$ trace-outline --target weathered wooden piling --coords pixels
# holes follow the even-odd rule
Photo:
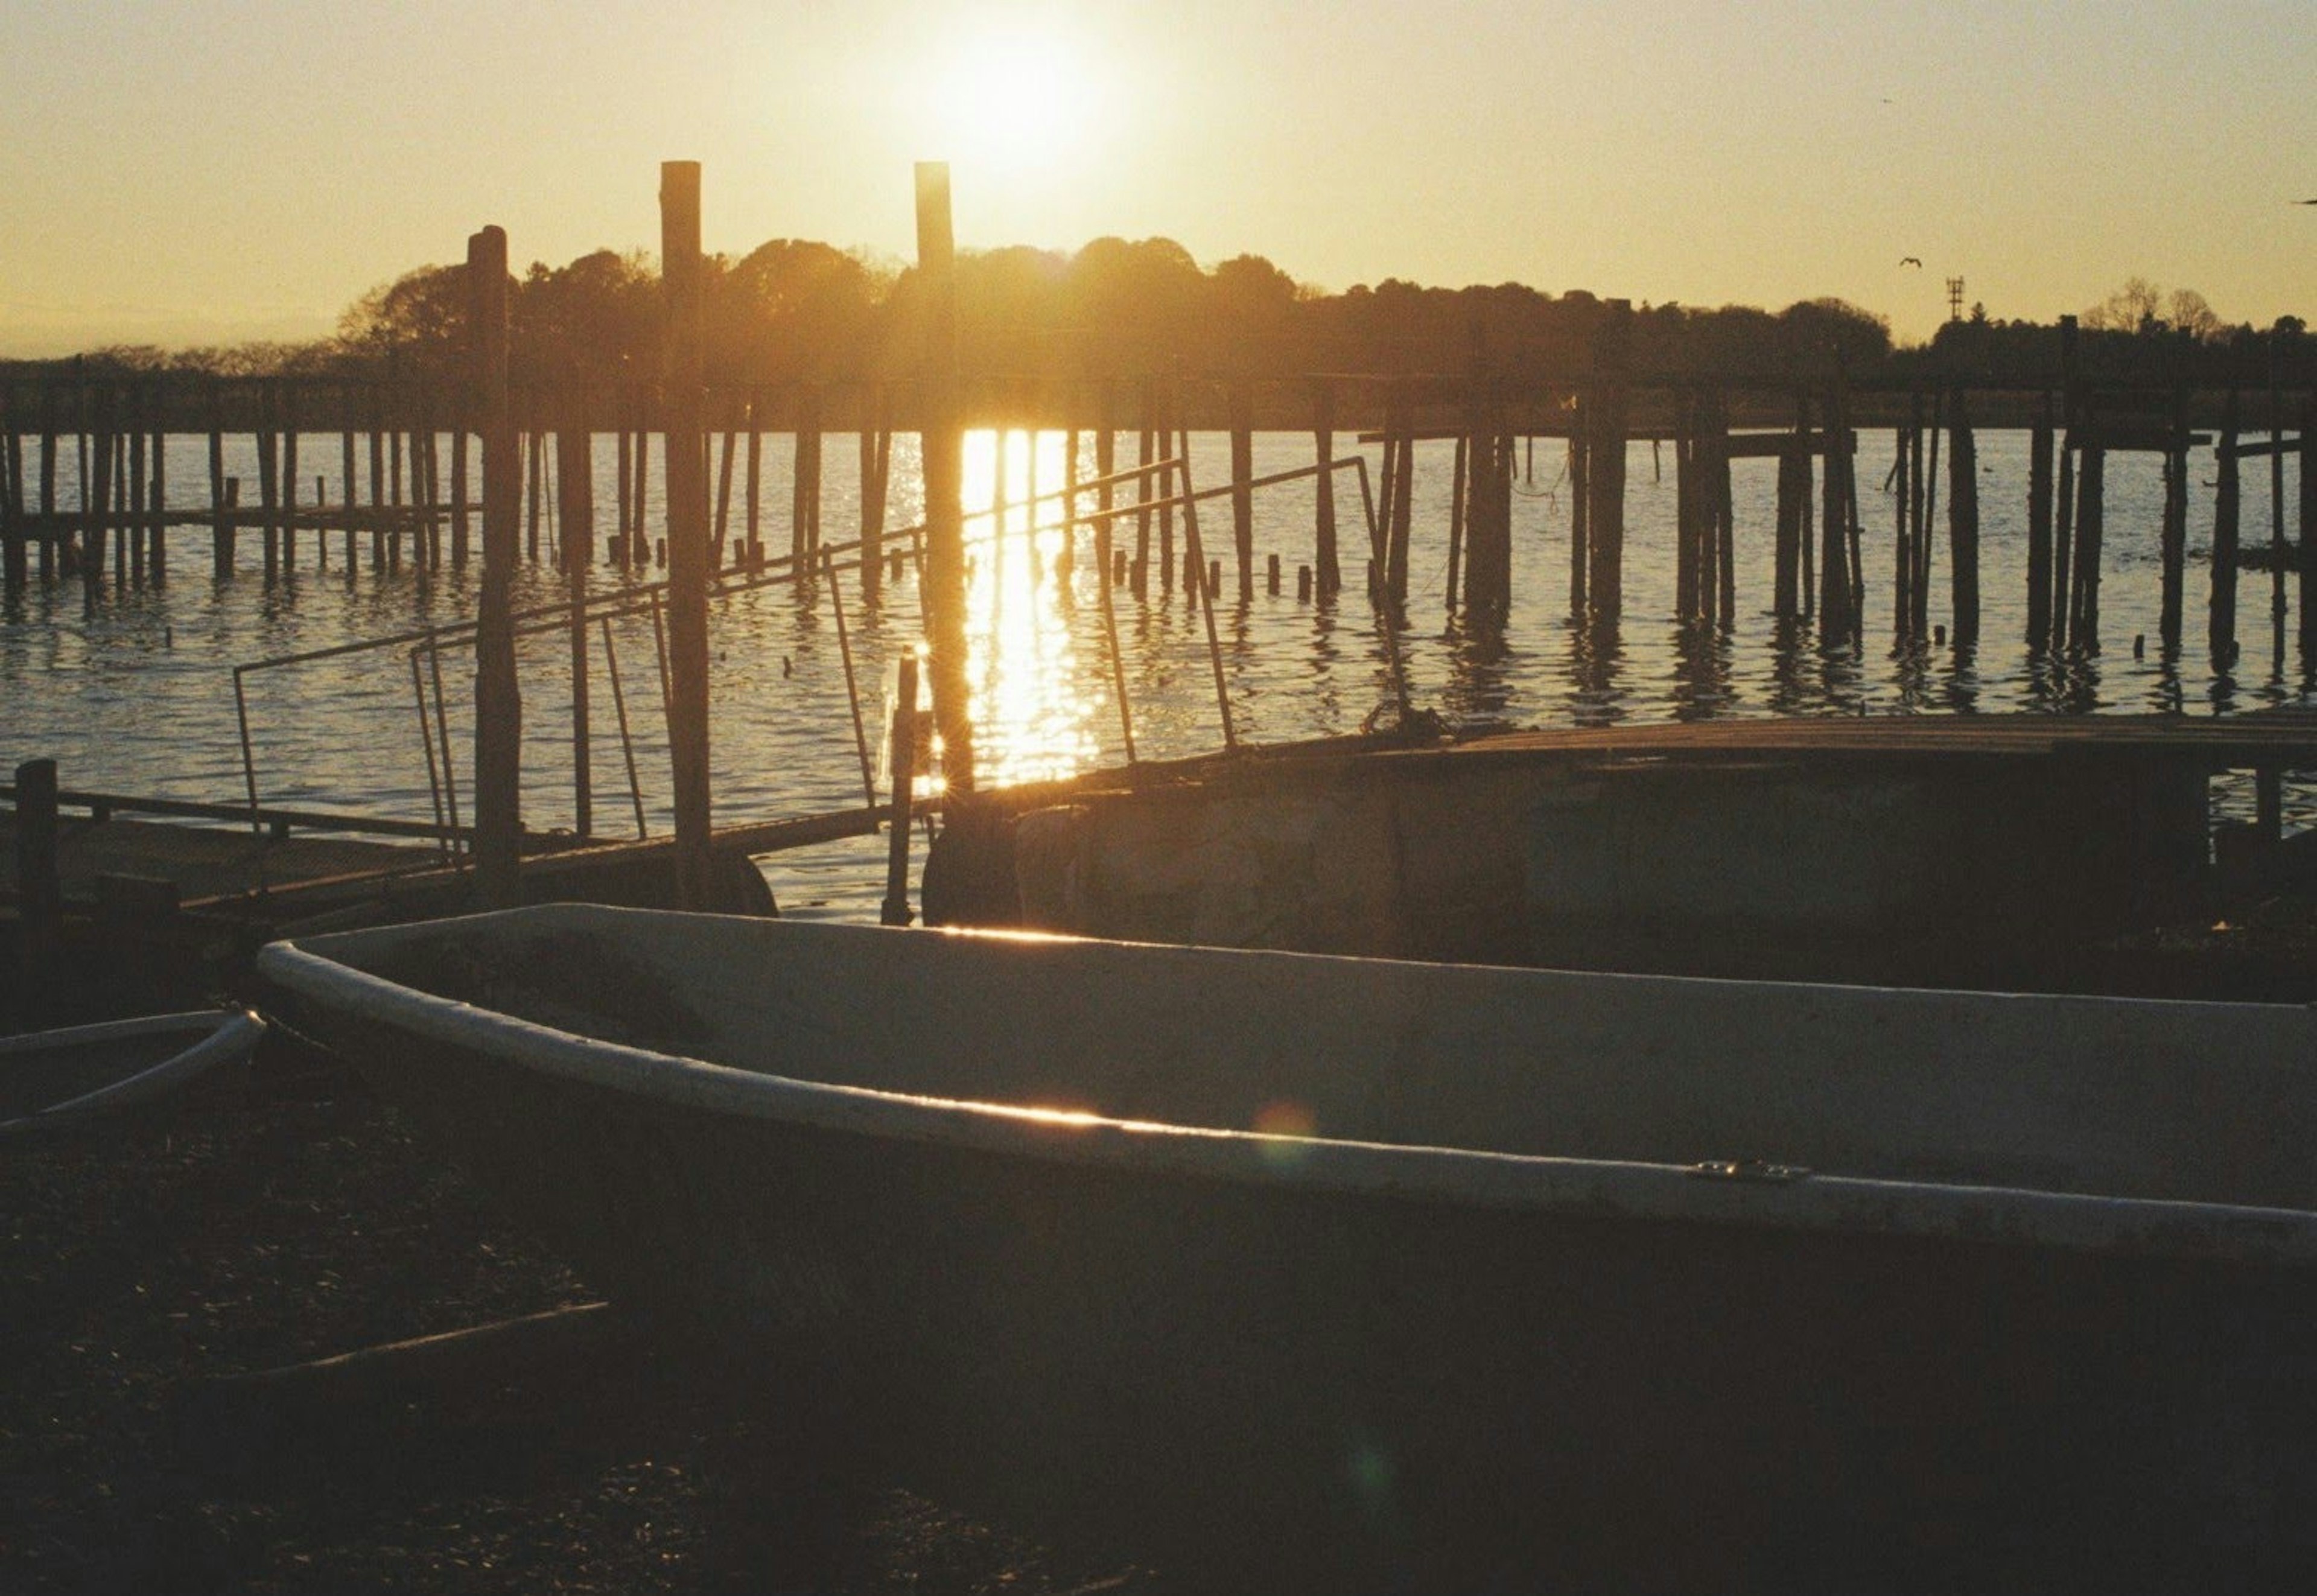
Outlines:
[[[926,309],[919,403],[926,542],[921,579],[928,621],[935,730],[942,742],[946,790],[964,800],[974,791],[973,739],[969,698],[962,502],[962,440],[956,417],[957,318],[950,176],[947,163],[926,162],[916,167],[916,211],[918,264]]]
[[[2053,549],[2053,433],[2051,394],[2044,395],[2043,418],[2031,428],[2029,477],[2027,493],[2027,551],[2026,642],[2031,651],[2043,652],[2050,644]]]
[[[1231,500],[1234,554],[1237,563],[1239,593],[1242,601],[1253,596],[1253,502],[1250,484],[1253,479],[1252,436],[1254,399],[1252,381],[1242,378],[1230,382],[1227,398],[1231,469]]]
[[[512,907],[520,901],[520,779],[522,712],[512,614],[514,570],[519,557],[517,441],[509,410],[507,243],[504,230],[492,225],[470,238],[468,261],[474,417],[482,443],[483,563],[476,633],[474,793],[475,857],[479,898],[488,908]]]
[[[2185,584],[2188,471],[2187,394],[2182,389],[2174,394],[2169,439],[2162,456],[2163,503],[2160,538],[2160,589],[2159,637],[2160,655],[2168,661],[2177,657],[2180,646]]]
[[[1454,614],[1460,599],[1459,578],[1461,559],[1466,534],[1466,518],[1469,502],[1472,434],[1468,431],[1455,438],[1452,467],[1452,487],[1445,600],[1448,613]]]
[[[1335,500],[1334,472],[1327,468],[1334,458],[1335,385],[1324,378],[1314,381],[1312,393],[1315,462],[1320,469],[1315,478],[1314,545],[1315,578],[1320,594],[1330,596],[1340,588],[1341,576]]]
[[[1622,300],[1610,300],[1595,335],[1593,350],[1594,380],[1584,433],[1588,443],[1587,598],[1588,620],[1596,626],[1614,630],[1621,619],[1628,400],[1626,375],[1631,337],[1630,306]]]
[[[39,507],[45,525],[53,526],[58,507],[57,492],[58,438],[52,390],[44,389],[42,401]],[[45,583],[55,576],[57,540],[53,535],[40,538],[37,563],[39,576]]]
[[[2063,650],[2068,646],[2072,615],[2074,533],[2076,502],[2077,429],[2071,423],[2060,440],[2059,473],[2055,498],[2055,516],[2053,544],[2050,644],[2053,650]]]
[[[1591,455],[1588,435],[1593,411],[1588,390],[1579,390],[1572,395],[1566,467],[1570,489],[1570,569],[1569,601],[1570,619],[1582,625],[1589,611],[1589,476]]]
[[[820,397],[819,388],[808,387],[801,392],[794,441],[792,516],[792,553],[798,558],[797,569],[805,569],[805,557],[820,546],[822,435],[820,428]]]
[[[1806,544],[1805,513],[1812,491],[1810,417],[1807,398],[1797,397],[1794,436],[1777,455],[1776,514],[1774,555],[1773,610],[1778,621],[1796,621],[1803,613],[1803,566]]]
[[[1729,408],[1726,398],[1718,389],[1711,395],[1710,428],[1706,435],[1705,482],[1713,534],[1713,562],[1717,626],[1726,631],[1734,623],[1736,605],[1734,507],[1731,478]]]
[[[2240,536],[2240,472],[2238,461],[2240,399],[2233,387],[2227,393],[2216,453],[2208,623],[2208,647],[2214,670],[2225,673],[2233,663],[2236,653],[2236,607]]]
[[[81,552],[85,606],[93,613],[99,596],[105,563],[105,548],[112,515],[110,507],[114,488],[113,442],[115,432],[112,396],[109,389],[100,390],[96,399],[94,417],[96,429],[83,464],[83,506],[84,522]]]
[[[1149,470],[1156,459],[1155,416],[1158,403],[1157,379],[1147,377],[1141,383],[1136,462],[1136,494],[1139,506],[1136,516],[1136,541],[1132,557],[1133,589],[1138,597],[1145,595],[1150,553],[1152,515],[1147,502],[1158,496],[1161,486]]]
[[[23,438],[12,404],[0,419],[0,444],[4,444],[4,453],[0,453],[0,578],[11,590],[22,587],[29,578],[24,529],[25,508]]]
[[[2084,448],[2078,473],[2074,596],[2070,630],[2071,644],[2081,654],[2097,655],[2099,651],[2099,596],[2104,535],[2105,483],[2105,448],[2096,444]]]
[[[1952,637],[1958,654],[1975,649],[1981,626],[1980,525],[1976,441],[1962,390],[1955,390],[1948,403],[1949,457],[1949,535],[1951,578]]]
[[[166,433],[157,425],[152,436],[151,469],[153,472],[151,492],[155,518],[149,529],[149,563],[152,578],[157,585],[165,585],[167,578],[167,509],[166,459]]]
[[[2305,394],[2301,416],[2298,463],[2299,583],[2298,587],[2299,641],[2304,674],[2317,666],[2317,390]]]
[[[276,512],[279,522],[283,569],[293,573],[295,565],[295,527],[300,470],[298,441],[300,419],[294,390],[284,388],[279,417],[281,425],[277,435],[280,457],[277,480],[280,491]]]
[[[583,412],[568,416],[556,435],[556,473],[559,536],[558,547],[569,602],[569,651],[571,679],[571,722],[575,831],[583,838],[592,834],[592,784],[589,662],[586,609],[586,578],[594,541],[594,511],[592,470],[592,437]]]
[[[664,415],[667,544],[667,631],[671,754],[675,835],[675,885],[679,908],[703,909],[710,900],[711,880],[708,617],[708,505],[702,423],[704,266],[701,241],[701,166],[696,161],[663,162],[661,189],[663,294],[666,309]]]
[[[1859,538],[1856,502],[1855,456],[1851,449],[1847,381],[1838,366],[1825,401],[1828,449],[1821,487],[1821,510],[1819,612],[1820,641],[1823,648],[1854,647],[1859,641],[1863,624],[1864,588],[1858,568]]]

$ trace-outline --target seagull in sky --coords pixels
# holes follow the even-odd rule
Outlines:
[[[1899,264],[1902,266],[1913,266],[1920,269],[1923,265],[1920,257],[1910,256],[1902,257]]]

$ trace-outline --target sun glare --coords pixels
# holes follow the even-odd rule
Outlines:
[[[1084,55],[1066,40],[1048,32],[1023,31],[986,35],[962,45],[942,67],[937,92],[943,146],[955,160],[1019,173],[1046,170],[1082,141],[1098,103]]]

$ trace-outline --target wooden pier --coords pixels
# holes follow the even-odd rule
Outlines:
[[[1597,650],[1625,623],[1627,465],[1636,444],[1672,445],[1676,625],[1709,639],[1767,600],[1783,629],[1807,629],[1822,652],[1856,657],[1885,615],[1894,651],[1970,653],[1984,641],[1979,516],[1987,495],[2021,493],[2029,516],[2025,644],[2052,660],[2100,652],[2102,582],[2125,539],[2146,537],[2159,553],[2164,657],[2187,647],[2188,471],[2215,471],[2205,645],[2221,674],[2236,661],[2240,571],[2268,569],[2280,672],[2287,612],[2297,602],[2304,668],[2317,668],[2317,383],[2306,371],[2224,391],[2087,371],[2067,321],[2048,372],[1939,371],[1895,388],[1857,381],[1831,347],[1773,380],[1725,370],[1642,368],[1630,306],[1606,301],[1587,349],[1551,363],[1491,346],[1476,319],[1466,364],[1455,372],[1123,372],[1064,377],[962,371],[946,168],[918,172],[920,336],[909,375],[777,384],[707,383],[699,288],[699,168],[670,162],[661,171],[663,370],[612,386],[560,384],[510,367],[505,234],[486,227],[470,241],[463,368],[416,382],[368,372],[228,381],[71,370],[0,377],[0,587],[77,579],[91,611],[123,587],[169,580],[173,533],[206,532],[215,580],[240,580],[237,540],[255,534],[268,582],[335,561],[342,578],[481,561],[472,623],[347,647],[407,647],[421,718],[428,706],[420,655],[472,646],[478,660],[470,827],[462,825],[438,679],[427,754],[439,806],[433,828],[390,840],[295,848],[288,837],[234,860],[121,824],[93,847],[87,879],[164,883],[103,889],[183,915],[263,901],[266,925],[352,912],[406,878],[449,902],[505,902],[595,872],[672,870],[674,902],[714,901],[719,859],[879,823],[856,684],[854,713],[865,776],[863,808],[748,829],[711,823],[708,597],[760,579],[828,586],[846,568],[867,594],[914,559],[926,613],[932,709],[953,819],[979,808],[966,686],[965,572],[972,523],[1027,507],[1065,546],[1046,572],[1067,579],[1089,537],[1115,668],[1114,590],[1183,592],[1204,621],[1225,750],[1238,741],[1214,612],[1281,589],[1278,551],[1256,547],[1254,495],[1308,477],[1316,509],[1298,600],[1335,605],[1348,575],[1373,609],[1402,733],[1422,734],[1398,654],[1411,591],[1419,441],[1454,441],[1445,553],[1445,604],[1464,626],[1501,634],[1525,578],[1514,533],[1515,462],[1543,445],[1566,452],[1569,614]],[[551,840],[525,832],[516,777],[523,709],[513,644],[525,630],[566,630],[584,683],[591,625],[646,606],[660,633],[674,786],[674,836],[612,843],[593,836],[585,699],[572,723],[581,837]],[[1615,733],[1610,754],[1704,763],[1725,744],[1743,762],[1849,758],[1847,747],[1785,748],[1777,739],[1866,737],[1882,762],[1979,758],[2014,731],[1910,730]],[[991,506],[960,503],[964,429],[1063,431],[1070,460],[1063,484],[997,480]],[[20,914],[37,925],[60,919],[65,848],[53,822],[18,823]],[[2169,491],[2156,527],[2110,525],[2106,460],[2125,450],[2160,454]],[[824,529],[823,456],[830,432],[854,434],[862,469],[858,534]],[[916,528],[886,524],[894,433],[921,435],[927,517]],[[1732,508],[1733,462],[1776,461],[1776,526],[1741,527]],[[2028,427],[2027,480],[2002,485],[1982,478],[1975,428]],[[2106,720],[2058,736],[2145,762],[2205,759],[2214,744],[2167,754]],[[553,560],[570,578],[566,604],[518,615],[511,607],[515,567]],[[1861,437],[1892,429],[1886,524],[1856,478]],[[206,502],[171,500],[172,440],[205,442]],[[784,551],[764,507],[767,440],[792,462]],[[1258,430],[1311,439],[1310,466],[1256,473]],[[2241,462],[2268,462],[2267,542],[2247,540]],[[1194,483],[1192,429],[1228,433],[1228,480]],[[244,724],[247,805],[176,818],[269,828]],[[1740,590],[1741,538],[1776,540],[1769,594]],[[1490,747],[1496,759],[1568,760],[1591,733]],[[1339,548],[1339,476],[1354,478],[1363,551]],[[617,471],[611,503],[595,502],[595,451],[607,437]],[[226,474],[226,438],[253,442],[255,482]],[[1201,505],[1229,502],[1229,549],[1202,534]],[[1123,679],[1116,694],[1131,777],[1144,779]],[[1866,591],[1868,540],[1891,555],[1889,592]],[[1464,770],[1487,764],[1477,743],[1420,767]],[[1375,481],[1365,453],[1337,454],[1343,430],[1381,449]],[[2281,462],[2300,458],[2301,498],[2288,515]],[[600,559],[623,579],[592,594],[585,571]],[[336,847],[387,850],[349,871]],[[1951,627],[1930,623],[1942,580]]]
[[[59,789],[49,761],[31,761],[0,789],[0,840],[14,861],[13,891],[0,893],[0,959],[19,1018],[31,1023],[114,1011],[128,1004],[201,1004],[239,985],[254,950],[273,937],[470,911],[488,905],[471,849],[473,829],[358,814],[219,804]],[[516,901],[584,901],[663,908],[675,903],[672,838],[609,840],[529,833],[520,837]],[[709,833],[704,907],[740,915],[774,912],[773,898],[751,857],[874,833],[890,816],[883,807],[717,826]]]

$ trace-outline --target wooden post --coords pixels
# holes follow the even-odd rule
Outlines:
[[[1460,599],[1459,575],[1467,530],[1472,447],[1476,440],[1468,417],[1468,429],[1455,438],[1452,467],[1451,505],[1445,596],[1448,614],[1454,614]]]
[[[2053,434],[2051,395],[2044,394],[2043,419],[2031,429],[2027,515],[2028,543],[2026,645],[2032,652],[2043,652],[2050,643],[2053,546]]]
[[[2072,616],[2074,533],[2077,501],[2075,487],[2077,455],[2084,421],[2077,318],[2065,314],[2059,318],[2062,372],[2061,435],[2053,560],[2052,621],[2049,644],[2055,652],[2068,647]]]
[[[708,503],[702,418],[703,266],[701,241],[701,166],[693,160],[663,162],[661,192],[663,288],[666,306],[665,395],[669,669],[677,898],[680,908],[706,909],[711,880],[708,640],[707,636]]]
[[[1335,395],[1333,383],[1323,378],[1315,381],[1313,391],[1313,420],[1316,465],[1320,468],[1315,481],[1314,559],[1318,592],[1323,596],[1332,596],[1341,587],[1341,576],[1337,541],[1334,472],[1328,469],[1333,458]]]
[[[2304,396],[2299,445],[2298,482],[2299,582],[2298,587],[2299,638],[2304,672],[2317,665],[2317,390]]]
[[[629,566],[640,569],[652,564],[653,541],[647,521],[648,490],[650,460],[650,430],[640,425],[634,435],[632,444],[632,490],[630,530],[625,544]]]
[[[1154,479],[1145,469],[1153,463],[1157,403],[1156,380],[1148,376],[1141,382],[1137,451],[1136,498],[1140,506],[1154,497]],[[1135,594],[1141,597],[1146,590],[1150,549],[1151,512],[1146,507],[1140,507],[1136,516],[1136,542],[1132,563]]]
[[[1114,381],[1105,377],[1098,383],[1095,435],[1095,471],[1100,485],[1096,490],[1096,519],[1094,525],[1095,562],[1105,614],[1109,614],[1109,593],[1116,560],[1113,517],[1108,514],[1114,503],[1114,487],[1107,480],[1115,469],[1116,423],[1116,396]]]
[[[801,592],[806,566],[805,557],[819,546],[820,495],[819,471],[821,447],[818,389],[808,387],[800,395],[793,441],[791,551],[795,559]]]
[[[127,484],[130,515],[126,525],[128,558],[124,572],[121,561],[115,568],[140,586],[145,579],[146,528],[148,511],[148,436],[142,417],[132,413],[128,441],[129,464]]]
[[[215,427],[215,415],[207,436],[211,519],[213,578],[222,580],[233,575],[237,529],[234,517],[228,514],[222,433]]]
[[[1893,642],[1900,649],[1910,648],[1917,640],[1914,626],[1914,587],[1919,564],[1915,546],[1920,516],[1920,484],[1921,394],[1910,394],[1909,420],[1899,426],[1894,435],[1895,491],[1892,496],[1894,516],[1893,570]]]
[[[2215,459],[2216,480],[2214,500],[2208,632],[2208,645],[2214,671],[2225,674],[2236,658],[2236,597],[2240,534],[2240,477],[2238,457],[2240,410],[2238,391],[2232,388],[2227,395]]]
[[[926,309],[921,396],[921,449],[926,542],[923,577],[930,637],[934,709],[948,792],[970,798],[975,785],[968,680],[962,507],[962,438],[956,417],[957,323],[950,175],[947,163],[922,162],[916,166],[916,206],[918,264]]]
[[[452,563],[455,569],[464,569],[470,553],[469,432],[465,418],[461,418],[452,431]]]
[[[2071,632],[2074,646],[2082,653],[2095,655],[2099,652],[2099,591],[2104,527],[2104,448],[2089,446],[2083,451],[2078,479],[2075,573],[2076,604]]]
[[[1859,637],[1863,596],[1855,564],[1855,459],[1851,446],[1846,377],[1838,366],[1826,401],[1827,453],[1822,479],[1819,610],[1820,647],[1832,648],[1854,645]]]
[[[1234,550],[1237,562],[1239,596],[1243,601],[1253,597],[1253,568],[1252,480],[1254,474],[1252,456],[1253,389],[1251,381],[1244,378],[1232,381],[1228,391]]]
[[[479,899],[488,907],[511,907],[520,901],[520,785],[521,705],[512,614],[514,574],[519,557],[519,458],[508,403],[507,242],[504,230],[492,225],[470,238],[468,256],[474,414],[482,444],[483,563],[476,636],[475,858]]]
[[[23,438],[12,406],[4,422],[4,459],[0,461],[0,477],[4,477],[4,493],[0,493],[0,535],[4,535],[4,551],[0,551],[0,558],[4,558],[4,572],[0,575],[9,591],[21,589],[29,578],[23,522],[25,511]]]
[[[357,502],[357,461],[355,434],[349,427],[341,431],[342,507],[344,517],[343,531],[344,563],[349,581],[353,578],[356,569],[357,533],[355,507]],[[339,402],[351,412],[349,397],[342,391]]]
[[[1175,575],[1175,510],[1171,500],[1180,494],[1183,477],[1181,471],[1165,472],[1156,480],[1159,497],[1158,552],[1162,590],[1171,592]],[[1181,412],[1180,383],[1169,383],[1162,386],[1161,410],[1163,419],[1158,444],[1161,460],[1177,462],[1182,457],[1178,451],[1180,435],[1175,427]]]
[[[1975,437],[1966,410],[1964,396],[1960,389],[1952,397],[1950,405],[1949,517],[1953,643],[1959,655],[1975,647],[1980,629],[1979,509]]]
[[[2268,399],[2269,473],[2271,495],[2270,538],[2272,595],[2271,618],[2275,635],[2276,668],[2280,675],[2283,669],[2285,617],[2287,610],[2287,569],[2288,548],[2285,527],[2284,466],[2286,451],[2282,398],[2277,382],[2276,342],[2269,345],[2269,382]]]
[[[283,569],[294,575],[295,560],[295,514],[298,498],[299,462],[298,430],[300,419],[295,388],[285,382],[282,393],[278,439],[280,453],[277,480],[279,490],[278,513]]]
[[[1392,475],[1392,491],[1389,502],[1383,578],[1386,601],[1395,613],[1405,605],[1409,588],[1409,547],[1412,533],[1412,487],[1414,442],[1403,397],[1396,389],[1387,399],[1387,449],[1397,453],[1398,462]]]
[[[381,427],[383,400],[375,390],[370,396],[370,426],[367,432],[371,568],[374,575],[387,569],[387,501],[385,440]]]
[[[93,470],[83,474],[84,513],[82,551],[85,605],[93,611],[97,599],[104,568],[106,540],[111,519],[110,506],[113,487],[112,398],[109,390],[100,390],[95,401],[94,435],[90,452]]]
[[[273,425],[277,405],[277,399],[269,386],[261,397],[264,423],[253,434],[257,457],[264,578],[269,585],[278,579],[280,565],[278,523],[278,454]]]
[[[1595,626],[1614,631],[1621,618],[1628,401],[1625,382],[1631,333],[1630,305],[1623,300],[1607,300],[1605,318],[1595,333],[1593,354],[1596,381],[1586,432],[1590,450],[1588,466],[1587,591],[1589,618]]]
[[[2160,541],[2160,650],[2167,661],[2177,658],[2181,641],[2185,581],[2188,453],[2187,438],[2188,395],[2184,388],[2176,390],[2172,408],[2170,435],[2163,457],[2164,501]]]
[[[2050,645],[2054,651],[2067,648],[2072,603],[2072,566],[2075,506],[2075,471],[2077,457],[2075,430],[2072,426],[2061,436],[2053,551]]]
[[[594,533],[594,508],[592,481],[592,436],[586,424],[583,403],[575,402],[556,438],[559,544],[570,609],[569,638],[575,829],[583,838],[592,833],[592,798],[587,619],[584,606]]]
[[[1777,484],[1777,525],[1774,577],[1774,612],[1777,620],[1792,622],[1803,613],[1802,572],[1805,545],[1804,516],[1812,489],[1810,460],[1810,416],[1807,397],[1797,397],[1794,439],[1779,456]]]
[[[907,927],[912,919],[908,898],[908,868],[916,756],[918,671],[916,655],[904,650],[897,663],[897,689],[890,749],[891,783],[887,883],[880,922],[888,927]]]
[[[1704,608],[1701,600],[1701,519],[1696,464],[1697,399],[1695,393],[1684,391],[1675,399],[1676,512],[1675,516],[1676,616],[1677,624],[1686,627],[1698,620]]]
[[[1570,534],[1569,601],[1570,620],[1581,625],[1589,612],[1589,537],[1590,505],[1589,475],[1591,462],[1588,435],[1594,408],[1586,390],[1571,391],[1570,433],[1567,449]]]
[[[52,759],[34,759],[19,764],[15,771],[16,888],[20,940],[19,961],[20,1017],[30,1024],[43,1018],[58,974],[63,908],[57,854],[58,838],[57,765]]]
[[[150,478],[148,503],[152,517],[148,525],[148,567],[150,577],[157,586],[166,585],[167,571],[167,513],[166,450],[166,434],[157,414],[154,419],[150,447]]]
[[[728,426],[721,431],[713,514],[711,524],[709,569],[712,574],[741,561],[728,557],[727,549],[735,465],[739,450],[738,429]]]
[[[626,550],[630,533],[631,503],[633,494],[631,438],[625,414],[628,406],[622,403],[620,424],[615,434],[616,448],[616,480],[615,533],[612,542],[615,556],[613,562],[624,568],[631,559]]]

